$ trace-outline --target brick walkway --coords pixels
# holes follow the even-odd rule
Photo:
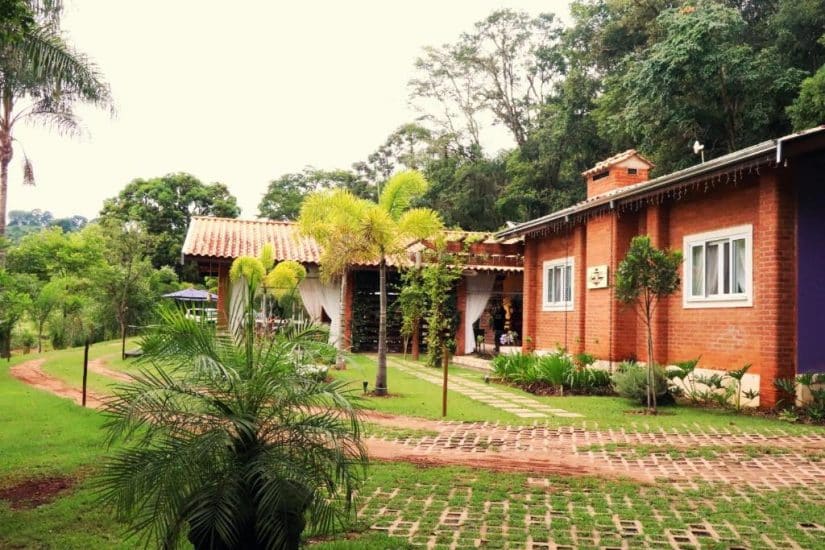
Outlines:
[[[476,423],[420,421],[421,427],[426,426],[439,434],[420,437],[375,437],[390,445],[406,460],[430,459],[437,464],[442,456],[445,463],[461,463],[460,457],[465,455],[467,464],[485,466],[483,455],[490,456],[490,467],[505,465],[508,457],[513,457],[521,471],[557,471],[567,463],[573,472],[576,468],[592,473],[610,472],[644,481],[668,480],[678,489],[696,488],[696,482],[720,482],[740,485],[756,490],[770,490],[803,484],[819,484],[825,477],[825,434],[790,435],[778,430],[764,434],[732,431],[704,430],[698,427],[687,431],[636,432],[624,430],[592,431],[574,427],[512,426],[496,423]]]
[[[531,419],[545,418],[549,416],[566,417],[581,417],[582,415],[545,405],[537,400],[524,396],[517,395],[487,384],[473,381],[461,375],[451,375],[448,385],[449,389],[470,398],[515,415],[520,418]],[[442,382],[441,376],[431,369],[426,369],[418,364],[394,358],[388,358],[389,363],[396,369],[420,379],[440,386]]]

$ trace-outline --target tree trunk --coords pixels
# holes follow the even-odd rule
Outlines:
[[[412,360],[418,362],[420,355],[420,321],[413,322],[412,343]]]
[[[343,371],[346,367],[346,364],[344,355],[347,350],[347,343],[345,342],[346,304],[348,284],[347,282],[348,276],[348,271],[345,267],[341,277],[340,314],[340,332],[339,337],[335,344],[338,350],[336,361],[336,368]]]
[[[10,136],[5,132],[0,131],[0,238],[5,237],[6,231],[7,201],[8,175],[8,168],[13,156],[13,151]],[[5,266],[5,251],[0,247],[0,267]]]
[[[121,333],[122,347],[122,360],[126,360],[126,353],[125,349],[127,332],[127,327],[124,318],[124,320],[120,322]]]
[[[652,300],[648,297],[646,308],[647,347],[648,363],[648,387],[649,391],[648,400],[648,409],[656,414],[656,393],[654,369],[655,369],[653,350],[652,325],[653,316],[652,307]]]
[[[387,305],[386,280],[386,260],[383,253],[379,263],[379,301],[380,305],[379,316],[378,351],[378,366],[375,387],[375,395],[387,395],[387,389],[386,340],[386,325],[387,321],[386,316]]]
[[[38,322],[38,354],[42,352],[42,341],[43,325],[43,321]]]

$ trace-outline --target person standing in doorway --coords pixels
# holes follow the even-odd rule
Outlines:
[[[492,327],[494,331],[495,347],[495,352],[500,353],[501,339],[504,333],[506,318],[504,309],[500,303],[496,303],[492,309],[491,320]]]

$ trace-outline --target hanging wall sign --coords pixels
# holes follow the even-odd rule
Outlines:
[[[608,288],[608,266],[606,265],[591,266],[587,270],[587,288],[589,289]]]

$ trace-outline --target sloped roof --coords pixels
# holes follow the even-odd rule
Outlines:
[[[596,174],[601,172],[616,164],[620,163],[634,157],[634,156],[647,164],[652,168],[655,166],[652,162],[640,154],[634,149],[630,149],[601,161],[591,168],[583,172],[582,175],[586,177],[590,175]]]
[[[183,256],[197,256],[228,259],[232,259],[242,256],[258,256],[264,244],[273,243],[276,261],[293,260],[303,263],[319,263],[320,249],[317,243],[312,239],[299,236],[294,223],[268,220],[251,220],[198,216],[193,215],[182,250]]]
[[[806,151],[800,142],[807,141],[814,142],[810,147],[822,148],[822,140],[825,135],[825,124],[775,139],[765,141],[708,161],[650,180],[622,187],[591,197],[572,206],[520,224],[497,233],[495,237],[503,239],[521,236],[537,230],[554,222],[568,220],[571,216],[613,203],[634,200],[651,192],[675,186],[687,181],[709,177],[716,173],[744,163],[763,162],[775,162],[778,166],[788,155],[787,149],[792,149],[796,143],[801,153]]]
[[[320,264],[321,248],[314,239],[300,236],[294,222],[263,220],[251,220],[198,216],[193,216],[182,249],[182,256],[232,260],[241,256],[258,256],[265,243],[273,244],[276,261],[293,260],[306,264]],[[469,232],[450,230],[447,234],[447,241],[461,241],[472,236],[478,242],[492,244],[519,242],[520,238],[504,240],[495,238],[491,233]],[[474,261],[471,267],[479,270],[502,271],[522,271],[521,265],[513,265],[515,260],[495,257],[482,264]],[[404,262],[404,258],[388,257],[386,263],[392,267]],[[422,243],[410,243],[409,253],[426,248]],[[361,263],[362,266],[378,266],[378,261]]]

